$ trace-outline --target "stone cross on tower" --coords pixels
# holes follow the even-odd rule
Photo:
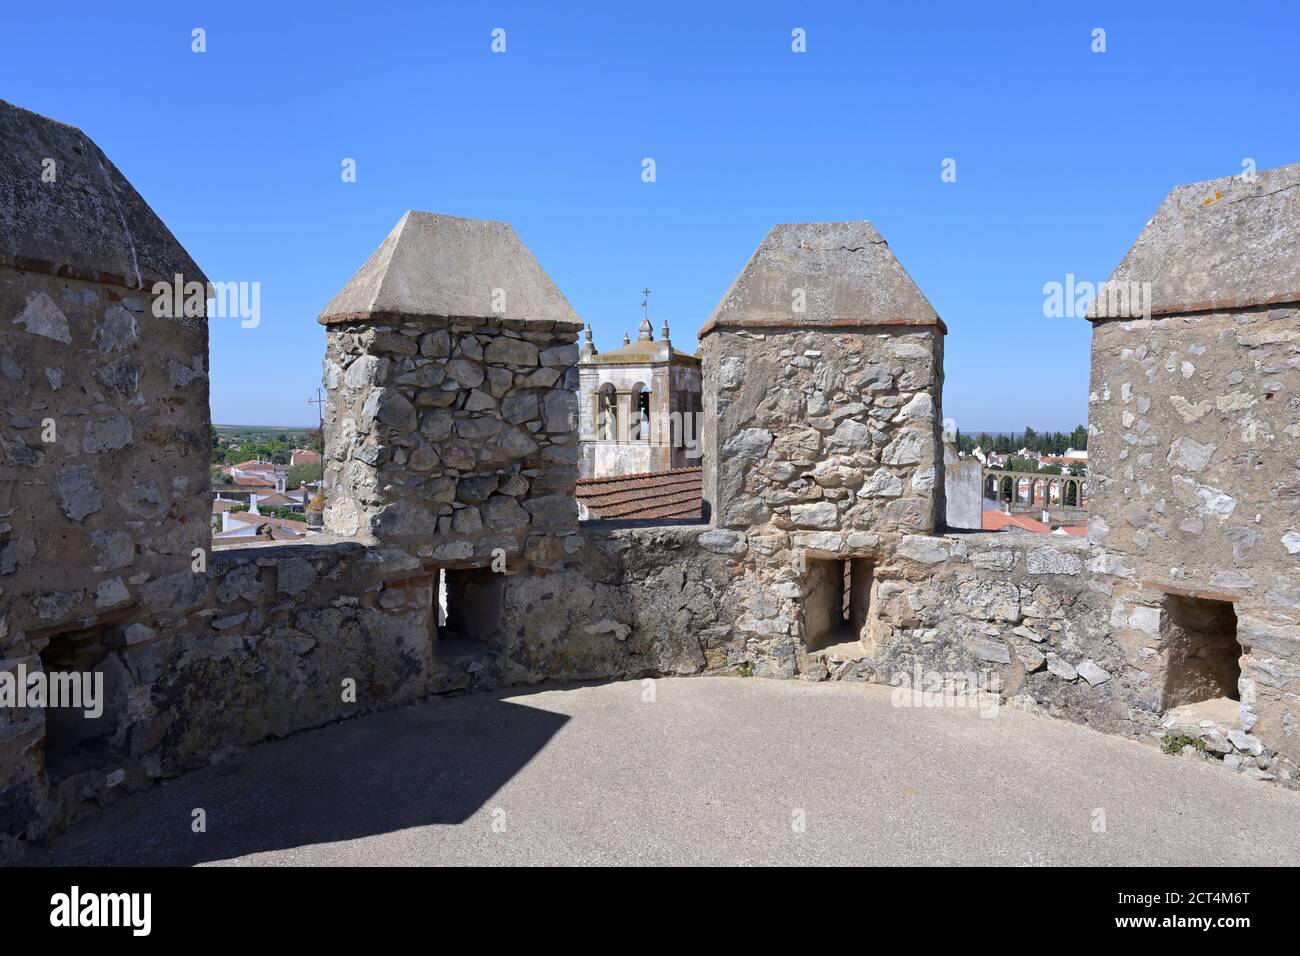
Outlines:
[[[643,308],[643,319],[648,320],[648,298],[651,291],[647,288],[643,290],[643,300],[642,304]]]

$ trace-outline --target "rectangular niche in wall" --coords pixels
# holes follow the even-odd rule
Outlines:
[[[836,644],[859,641],[866,623],[873,575],[873,565],[868,559],[809,559],[807,565],[803,614],[806,646],[809,651],[820,650]]]
[[[1161,705],[1164,710],[1184,705],[1218,699],[1239,700],[1240,658],[1243,650],[1237,639],[1237,618],[1231,602],[1169,595],[1165,598],[1161,623],[1161,641],[1164,681]]]
[[[61,687],[60,696],[66,695],[73,686],[80,684],[83,704],[93,703],[86,693],[96,694],[97,708],[58,706],[47,706],[45,710],[45,757],[47,774],[54,784],[75,774],[110,766],[121,761],[122,755],[113,738],[120,717],[122,693],[119,676],[122,670],[118,661],[109,659],[113,652],[104,640],[111,628],[100,627],[52,635],[39,655],[51,704],[56,684]],[[98,714],[87,716],[87,709],[98,710]]]
[[[501,642],[501,623],[505,581],[505,575],[486,568],[442,569],[438,597],[436,657],[443,660],[466,656],[484,656],[488,651],[498,649]]]

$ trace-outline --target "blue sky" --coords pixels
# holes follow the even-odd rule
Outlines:
[[[1247,156],[1262,169],[1300,160],[1300,82],[1294,74],[1298,5],[977,3],[509,4],[372,3],[150,3],[9,5],[0,39],[0,97],[87,130],[215,280],[261,282],[261,325],[251,330],[230,319],[211,322],[212,414],[217,423],[298,425],[315,421],[307,401],[319,383],[324,334],[314,317],[409,208],[509,221],[607,348],[639,322],[640,289],[649,285],[654,326],[667,317],[679,348],[687,345],[774,222],[870,219],[948,324],[944,410],[964,429],[1069,429],[1086,419],[1089,330],[1084,319],[1043,317],[1044,282],[1106,279],[1170,186],[1240,172]],[[194,27],[207,30],[207,53],[190,51]],[[491,53],[491,30],[506,29],[506,53]],[[656,159],[657,182],[641,182],[642,158]],[[357,160],[357,183],[340,180],[344,157]],[[790,51],[795,27],[806,30],[807,53]],[[956,159],[957,181],[940,181],[944,158]],[[1106,29],[1106,53],[1090,52],[1096,27]]]

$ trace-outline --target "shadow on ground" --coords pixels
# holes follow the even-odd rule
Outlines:
[[[262,852],[351,839],[427,825],[464,823],[548,744],[570,717],[483,695],[434,702],[369,716],[263,744],[222,763],[120,801],[56,839],[51,850],[33,850],[23,862],[40,865],[146,865],[183,866]],[[195,809],[206,811],[207,832],[192,832]]]

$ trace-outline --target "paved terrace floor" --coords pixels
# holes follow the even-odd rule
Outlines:
[[[973,710],[895,708],[888,687],[734,678],[657,680],[655,702],[643,702],[640,682],[451,698],[349,721],[256,747],[219,764],[126,799],[70,831],[32,862],[114,864],[1003,864],[1300,864],[1300,795],[1084,727],[1001,709],[990,719]],[[191,810],[206,809],[208,832],[190,832]],[[1097,809],[1105,812],[1105,833],[1092,829]],[[807,828],[797,833],[792,823],[801,809]]]

